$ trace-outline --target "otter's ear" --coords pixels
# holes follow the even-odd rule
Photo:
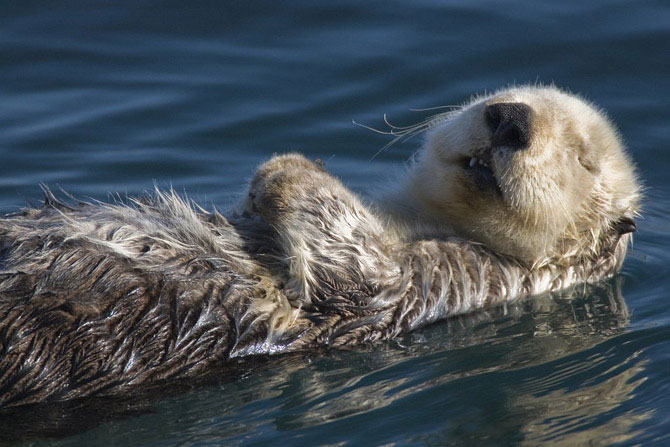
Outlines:
[[[636,231],[636,225],[633,219],[626,216],[622,216],[612,227],[620,234],[632,233]]]

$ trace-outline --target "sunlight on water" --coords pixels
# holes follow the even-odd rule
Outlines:
[[[245,359],[226,367],[215,382],[186,384],[118,399],[98,399],[0,411],[0,439],[20,445],[255,445],[259,446],[368,445],[667,445],[670,419],[670,314],[666,303],[670,289],[670,159],[667,148],[670,137],[670,57],[670,7],[662,2],[508,2],[504,7],[493,2],[419,1],[410,3],[218,2],[28,2],[6,3],[0,12],[0,155],[0,209],[8,212],[40,198],[39,182],[61,187],[78,196],[106,199],[109,192],[138,194],[156,184],[184,191],[206,206],[225,207],[234,201],[256,165],[276,152],[296,150],[321,160],[349,187],[364,195],[398,175],[421,143],[420,137],[389,147],[371,159],[389,140],[351,122],[382,129],[384,113],[401,126],[416,123],[436,112],[412,110],[460,103],[471,95],[515,83],[554,83],[580,93],[603,107],[619,127],[648,189],[635,243],[621,275],[605,283],[537,297],[486,312],[458,318],[397,339],[345,351],[325,351],[267,359]]]

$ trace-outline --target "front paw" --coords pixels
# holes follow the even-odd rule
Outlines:
[[[320,162],[314,163],[299,154],[287,154],[274,157],[259,167],[251,180],[248,192],[243,205],[243,211],[250,214],[257,214],[269,221],[275,220],[278,215],[289,211],[294,204],[307,195],[309,190],[318,184],[317,177],[326,175]]]

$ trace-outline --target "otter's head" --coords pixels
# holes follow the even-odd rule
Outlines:
[[[611,231],[630,232],[634,230],[633,218],[638,208],[640,189],[633,166],[622,146],[619,135],[603,113],[583,100],[552,87],[516,87],[478,98],[455,112],[438,116],[435,124],[428,133],[425,148],[411,176],[412,189],[419,209],[432,220],[450,225],[461,236],[484,243],[497,251],[531,264],[551,259],[585,255],[595,252],[603,235]]]

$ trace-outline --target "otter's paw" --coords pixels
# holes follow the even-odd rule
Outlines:
[[[248,192],[243,205],[244,212],[259,215],[271,223],[278,215],[288,212],[304,199],[309,198],[309,191],[320,185],[326,179],[333,179],[323,170],[321,162],[312,162],[300,154],[288,154],[274,157],[260,166],[251,180]]]

